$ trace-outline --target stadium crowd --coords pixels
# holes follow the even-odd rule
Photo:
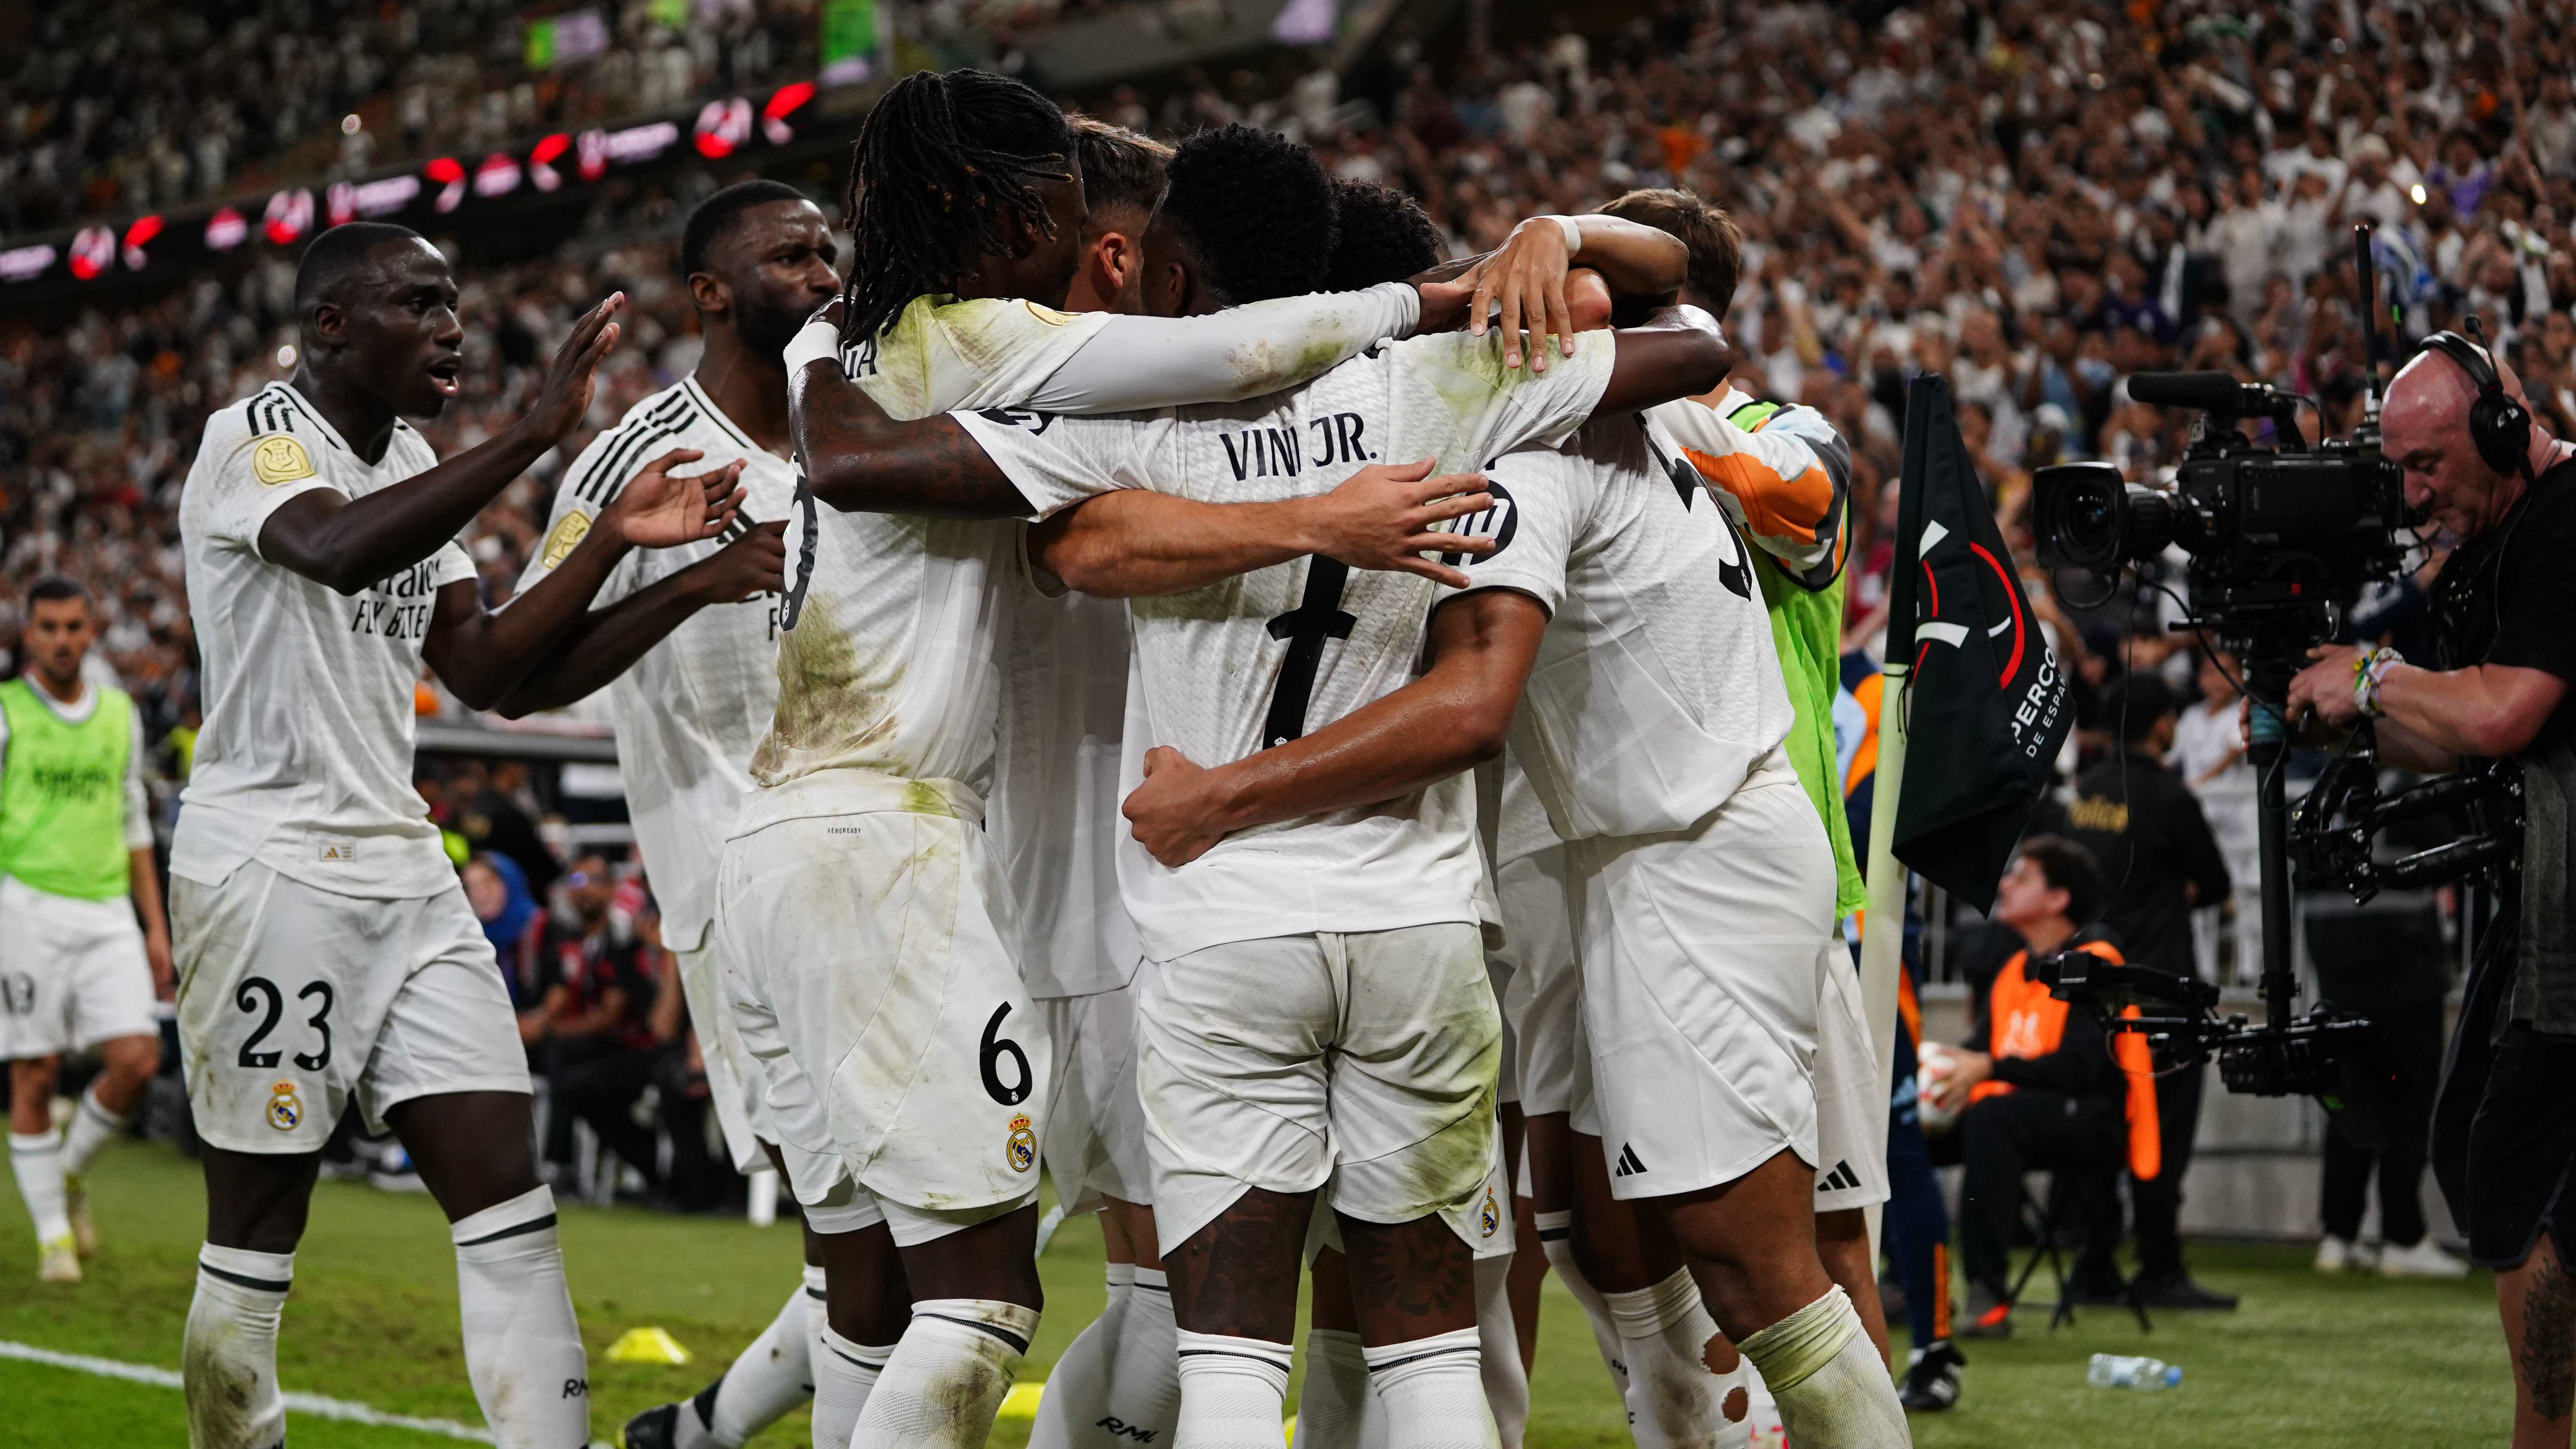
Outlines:
[[[2055,8],[1985,3],[1895,9],[1874,25],[1822,7],[1672,7],[1611,37],[1558,36],[1463,58],[1413,52],[1340,79],[1319,68],[1274,97],[1193,76],[1156,107],[1125,87],[1092,100],[1108,119],[1170,132],[1241,118],[1305,136],[1340,175],[1387,180],[1421,197],[1456,251],[1490,248],[1526,213],[1585,210],[1630,187],[1682,184],[1724,203],[1747,231],[1745,278],[1728,321],[1746,390],[1819,406],[1857,445],[1853,642],[1878,635],[1906,381],[1916,371],[1946,372],[2008,536],[2020,549],[2029,470],[2062,459],[2108,457],[2141,482],[2178,456],[2188,419],[2127,400],[2124,378],[2142,367],[2216,367],[2322,398],[2340,428],[2357,414],[2360,350],[2347,227],[2374,221],[2382,276],[2409,337],[2479,314],[2554,427],[2576,425],[2576,107],[2567,78],[2576,9],[2542,4],[2503,19],[2480,7]],[[81,576],[109,602],[103,651],[143,701],[152,738],[185,741],[194,681],[175,530],[177,492],[205,414],[290,371],[289,260],[268,254],[235,276],[64,327],[0,326],[0,460],[10,593],[48,570]],[[559,469],[596,430],[694,362],[694,325],[669,252],[675,219],[718,178],[687,167],[644,189],[612,188],[580,241],[540,263],[466,269],[467,397],[429,430],[442,452],[473,445],[517,410],[544,360],[588,299],[624,287],[635,306],[589,423],[481,519],[469,542],[496,599],[519,575]],[[2189,694],[2193,669],[2160,638],[2123,639],[2118,617],[2052,620],[2085,688],[2079,708],[2130,663],[2161,666]],[[304,47],[306,57],[365,52],[397,72],[447,35],[405,6],[347,21],[420,31],[409,47]],[[45,107],[23,90],[9,122],[31,136]],[[151,45],[94,52],[99,65],[145,65]],[[37,47],[26,66],[68,68],[71,47]],[[199,128],[146,116],[164,142]],[[21,176],[0,183],[0,198],[32,194]]]

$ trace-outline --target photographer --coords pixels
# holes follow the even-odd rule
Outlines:
[[[2517,1382],[2515,1446],[2568,1445],[2571,1401],[2576,1401],[2576,1287],[2558,1247],[2576,1218],[2566,1187],[2576,1155],[2576,866],[2570,847],[2571,801],[2576,801],[2576,741],[2567,683],[2576,671],[2576,451],[2532,423],[2519,380],[2465,343],[2454,353],[2427,349],[2391,383],[2382,418],[2384,452],[2404,468],[2406,499],[2459,541],[2432,589],[2438,657],[2429,665],[2402,661],[2387,649],[2317,648],[2287,696],[2290,727],[2343,727],[2371,718],[2383,762],[2429,773],[2450,772],[2469,759],[2512,760],[2526,790],[2522,858],[2472,969],[2432,1128],[2434,1171],[2454,1217],[2468,1233],[2472,1260],[2496,1269],[2499,1304]]]

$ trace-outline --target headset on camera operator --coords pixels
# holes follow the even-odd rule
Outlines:
[[[2372,723],[2382,761],[2435,774],[2478,760],[2509,760],[2520,772],[2525,826],[2519,873],[2507,873],[2503,904],[2472,969],[2434,1120],[2432,1154],[2437,1179],[2477,1262],[2494,1268],[2517,1381],[2516,1445],[2567,1444],[2576,1390],[2576,1279],[2560,1261],[2576,1212],[2568,1187],[2576,1161],[2576,908],[2576,703],[2567,686],[2576,676],[2576,450],[2533,423],[2519,380],[2481,347],[2450,333],[2436,334],[2391,383],[2381,421],[2383,452],[2402,466],[2407,503],[2458,540],[2432,591],[2438,658],[2406,662],[2387,649],[2322,646],[2290,686],[2287,715],[2292,728]]]

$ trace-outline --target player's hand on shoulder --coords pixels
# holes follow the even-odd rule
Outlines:
[[[1571,255],[1563,228],[1552,215],[1523,220],[1500,247],[1470,270],[1465,279],[1476,284],[1467,322],[1472,333],[1483,336],[1491,304],[1498,302],[1501,310],[1494,323],[1502,332],[1505,364],[1512,367],[1521,366],[1524,329],[1528,334],[1528,361],[1532,372],[1544,372],[1548,363],[1543,339],[1553,337],[1564,355],[1571,356],[1574,346],[1572,311],[1567,294]]]
[[[1481,474],[1431,476],[1434,460],[1427,458],[1411,463],[1375,463],[1358,470],[1330,492],[1308,500],[1315,545],[1311,550],[1355,568],[1413,573],[1458,588],[1470,582],[1463,572],[1424,556],[1431,553],[1480,554],[1492,551],[1491,539],[1450,533],[1435,525],[1487,510],[1493,503]]]
[[[621,291],[612,294],[578,320],[549,365],[536,402],[524,419],[524,424],[545,439],[558,440],[574,431],[590,407],[596,366],[616,343],[622,329],[616,318],[625,307],[625,294]]]
[[[732,522],[747,492],[737,483],[744,464],[739,460],[705,472],[683,475],[675,470],[704,456],[701,450],[678,447],[653,460],[619,491],[602,516],[624,541],[637,547],[660,548],[695,542],[721,534]]]
[[[692,568],[709,602],[733,603],[785,591],[785,520],[754,524],[743,536]]]
[[[1200,857],[1226,833],[1216,822],[1211,773],[1168,745],[1150,749],[1143,758],[1143,781],[1125,800],[1121,812],[1131,822],[1134,838],[1159,862],[1174,869]]]

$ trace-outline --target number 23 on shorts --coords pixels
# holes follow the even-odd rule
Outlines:
[[[284,1017],[286,997],[276,983],[262,976],[245,977],[235,993],[235,1006],[255,1023],[235,1055],[235,1066],[265,1073],[278,1069],[292,1040],[267,1045]],[[331,1062],[332,1038],[329,1016],[335,1001],[335,991],[328,981],[310,980],[294,993],[305,1014],[303,1037],[311,1046],[293,1053],[293,1065],[307,1072],[323,1072]],[[291,1131],[302,1122],[304,1105],[290,1081],[281,1080],[273,1084],[264,1114],[270,1125],[280,1131]]]

